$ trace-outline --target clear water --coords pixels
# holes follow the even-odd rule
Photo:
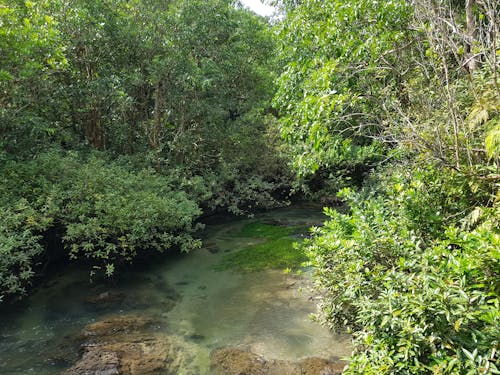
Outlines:
[[[252,220],[280,220],[292,224],[318,225],[324,219],[320,209],[294,207],[260,214],[253,219],[241,219],[208,225],[203,235],[206,247],[188,254],[168,257],[152,265],[124,273],[124,277],[111,283],[90,284],[88,271],[69,268],[61,269],[61,273],[45,283],[21,305],[7,311],[0,311],[0,375],[27,374],[57,374],[78,360],[78,345],[75,338],[84,326],[105,316],[134,313],[153,317],[160,323],[154,328],[183,339],[185,343],[185,354],[189,357],[195,373],[208,374],[210,351],[215,348],[229,346],[244,348],[270,359],[294,360],[312,356],[335,359],[349,355],[349,337],[333,334],[310,319],[310,315],[315,309],[314,297],[308,290],[308,275],[287,275],[281,269],[242,274],[231,271],[216,271],[212,268],[226,254],[254,243],[256,239],[234,237],[234,232]],[[89,303],[88,299],[101,293],[110,293],[118,298],[102,303]],[[177,301],[172,309],[172,297]]]

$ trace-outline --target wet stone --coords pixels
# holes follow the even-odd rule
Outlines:
[[[180,297],[178,293],[167,281],[162,279],[159,279],[152,283],[152,287],[157,290],[162,292],[164,296],[173,300],[177,300],[181,298]]]
[[[80,360],[71,368],[63,373],[65,375],[114,375],[120,374],[120,369],[119,371],[120,363],[119,354],[116,352],[101,350],[101,348],[93,348],[85,352]]]
[[[269,220],[264,220],[263,223],[266,224],[276,226],[286,227],[287,226],[291,226],[292,224],[291,222],[287,220],[277,219],[273,219]]]
[[[205,338],[205,336],[200,334],[194,333],[187,336],[187,339],[198,342],[204,340]]]
[[[215,375],[235,375],[239,374],[258,375],[262,375],[266,374],[267,362],[264,358],[248,351],[232,348],[224,348],[222,349],[217,349],[211,352],[210,357],[211,369]]]
[[[177,374],[179,370],[189,368],[190,358],[184,356],[183,342],[177,338],[164,333],[156,333],[146,329],[155,321],[149,317],[127,315],[129,316],[113,316],[88,325],[79,336],[83,353],[80,359],[71,367],[63,372],[62,375],[146,375]],[[185,374],[195,374],[187,370]]]
[[[204,248],[212,254],[215,254],[219,252],[221,250],[214,244],[208,244],[210,245],[205,245],[205,247]]]
[[[236,348],[220,348],[212,351],[210,355],[211,369],[214,375],[312,375],[341,375],[346,363],[330,361],[326,359],[318,358],[307,358],[297,362],[278,360],[267,360],[263,357],[249,351]]]
[[[119,334],[128,334],[145,328],[153,323],[153,319],[148,317],[129,315],[123,316],[113,316],[90,324],[85,327],[80,336],[80,339],[87,340],[91,338],[94,339],[105,340],[116,339]]]

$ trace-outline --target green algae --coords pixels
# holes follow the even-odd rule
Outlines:
[[[240,237],[257,238],[264,240],[263,242],[248,246],[236,252],[225,255],[222,259],[220,263],[213,267],[217,270],[223,270],[232,269],[243,272],[252,272],[267,269],[280,269],[295,270],[301,267],[308,259],[302,248],[295,245],[300,239],[290,237],[304,232],[308,229],[302,226],[280,226],[268,224],[260,222],[253,222],[246,225],[233,235]]]
[[[292,226],[274,225],[256,221],[258,222],[252,222],[245,225],[240,230],[233,233],[233,236],[237,237],[258,238],[266,238],[275,239],[296,234],[303,233],[308,231],[308,227],[304,226]]]

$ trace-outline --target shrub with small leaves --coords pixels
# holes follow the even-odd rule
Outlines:
[[[151,170],[132,170],[105,160],[102,155],[97,154],[84,158],[77,154],[64,154],[57,152],[47,152],[30,161],[9,161],[2,164],[0,187],[1,198],[0,203],[4,213],[0,220],[0,295],[20,293],[33,274],[36,257],[45,251],[40,240],[49,228],[57,228],[62,234],[63,245],[72,259],[88,259],[92,265],[108,275],[113,273],[117,264],[132,261],[139,251],[150,250],[164,251],[174,246],[186,251],[200,246],[201,242],[192,236],[199,226],[194,221],[202,213],[197,204],[181,189],[176,177],[163,176]]]
[[[483,190],[468,190],[464,178],[452,174],[437,173],[431,166],[423,170],[414,165],[412,174],[404,174],[396,167],[377,176],[380,183],[359,193],[345,190],[340,195],[350,203],[350,211],[347,215],[327,209],[326,213],[332,218],[323,227],[316,229],[314,238],[307,242],[306,249],[316,269],[316,280],[323,293],[319,317],[334,330],[348,329],[354,336],[354,352],[345,374],[498,374],[498,347],[500,343],[500,240],[498,206],[484,207],[471,223],[468,204],[481,201],[487,197]]]
[[[41,237],[40,233],[44,230],[51,224],[51,220],[31,207],[26,200],[21,199],[8,205],[4,203],[0,206],[2,209],[2,214],[0,217],[0,302],[4,297],[16,294],[25,294],[25,289],[34,275],[33,265],[44,249],[40,242]]]

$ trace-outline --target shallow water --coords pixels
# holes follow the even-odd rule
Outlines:
[[[225,254],[241,249],[259,240],[234,236],[235,231],[251,221],[278,221],[293,225],[315,225],[324,220],[320,209],[293,207],[260,214],[253,219],[238,219],[208,225],[203,235],[205,248],[180,256],[169,256],[153,265],[126,272],[122,278],[111,283],[95,285],[89,282],[89,272],[67,267],[61,273],[45,283],[19,307],[1,312],[0,331],[0,375],[27,374],[56,374],[73,364],[79,356],[75,337],[85,325],[106,316],[117,314],[142,314],[154,317],[159,323],[154,329],[182,338],[186,343],[185,350],[195,372],[208,373],[210,351],[215,348],[229,346],[244,348],[270,359],[294,360],[312,356],[334,359],[349,355],[349,337],[333,334],[310,319],[310,314],[315,310],[314,298],[308,289],[308,272],[301,276],[285,274],[281,269],[250,273],[239,273],[229,270],[217,272],[214,268]],[[103,293],[114,297],[98,303],[88,301]]]

